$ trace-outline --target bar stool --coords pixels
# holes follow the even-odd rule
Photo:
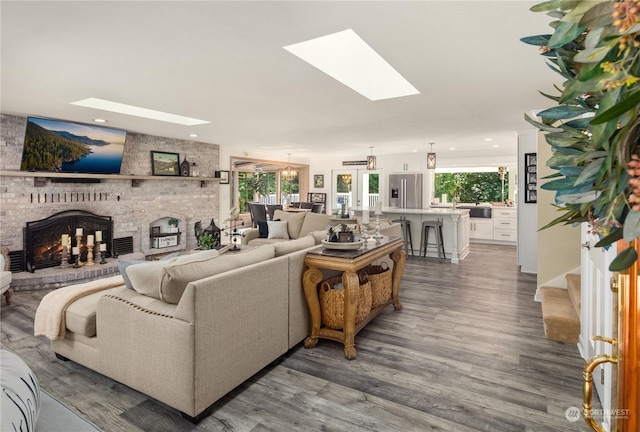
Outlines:
[[[410,221],[403,216],[399,219],[395,219],[391,221],[394,223],[400,223],[402,232],[403,240],[405,248],[405,252],[407,255],[410,247],[412,257],[415,256],[413,251],[412,238],[411,232]]]
[[[442,258],[446,259],[446,256],[444,248],[443,231],[443,223],[441,219],[433,221],[423,221],[422,225],[420,247],[419,255],[427,257],[427,250],[429,246],[429,232],[432,228],[435,234],[436,242],[435,246],[438,253],[439,262],[442,262]]]

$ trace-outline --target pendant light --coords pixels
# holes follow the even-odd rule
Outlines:
[[[292,181],[296,176],[296,172],[289,164],[282,173],[286,180]],[[290,157],[291,153],[288,153],[288,157],[289,163],[290,164]]]
[[[427,157],[427,169],[435,169],[436,167],[436,153],[433,152],[433,143],[432,142],[428,144],[430,144],[431,148],[430,152],[428,152]]]
[[[375,170],[376,168],[376,155],[375,157],[372,153],[373,146],[369,146],[371,154],[368,156],[367,157],[367,169],[370,170]]]

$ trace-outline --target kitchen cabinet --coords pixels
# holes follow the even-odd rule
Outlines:
[[[497,241],[516,242],[517,240],[517,212],[515,208],[493,208],[493,239]]]
[[[480,239],[483,240],[492,240],[494,236],[493,222],[491,218],[475,218],[471,217],[470,220],[470,240],[476,240]]]

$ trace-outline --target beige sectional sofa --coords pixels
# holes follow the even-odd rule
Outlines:
[[[246,245],[252,245],[271,244],[281,242],[287,240],[293,240],[304,237],[315,232],[325,232],[329,223],[329,215],[310,212],[289,212],[281,210],[275,210],[273,224],[286,224],[286,236],[273,236],[274,232],[272,229],[268,234],[268,237],[260,237],[260,228],[253,228],[243,231],[243,237],[241,237],[241,244]]]
[[[259,228],[253,228],[245,230],[240,244],[247,245],[253,245],[272,244],[313,235],[319,245],[321,240],[326,238],[326,234],[327,228],[330,224],[329,215],[309,212],[288,212],[277,209],[274,213],[274,220],[279,221],[286,222],[287,232],[287,238],[278,237],[276,238],[261,238]],[[381,234],[385,235],[401,237],[402,233],[400,224],[382,220],[381,223]],[[370,222],[368,233],[373,235],[375,231],[374,224]],[[360,225],[361,218],[356,219]]]
[[[302,287],[301,275],[307,250],[316,247],[314,238],[310,236],[292,241],[260,246],[240,253],[227,253],[218,257],[214,253],[190,255],[191,261],[177,258],[164,262],[149,262],[129,266],[125,271],[134,289],[127,288],[121,275],[102,280],[118,286],[81,297],[67,308],[64,337],[52,340],[52,349],[59,358],[72,360],[150,396],[180,411],[184,417],[196,422],[210,413],[213,403],[289,350],[309,334],[309,316]]]

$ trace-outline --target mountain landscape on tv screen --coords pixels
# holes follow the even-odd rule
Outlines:
[[[109,142],[102,139],[95,139],[88,136],[75,134],[67,130],[54,130],[48,129],[38,124],[30,118],[27,124],[22,161],[20,170],[35,171],[84,173],[119,173],[122,159],[125,131],[117,131],[122,137],[118,137],[119,142]],[[70,125],[69,129],[77,126],[73,124],[44,120],[55,127],[58,122],[60,126]],[[90,126],[85,127],[78,125],[79,129],[87,129],[100,130]]]

